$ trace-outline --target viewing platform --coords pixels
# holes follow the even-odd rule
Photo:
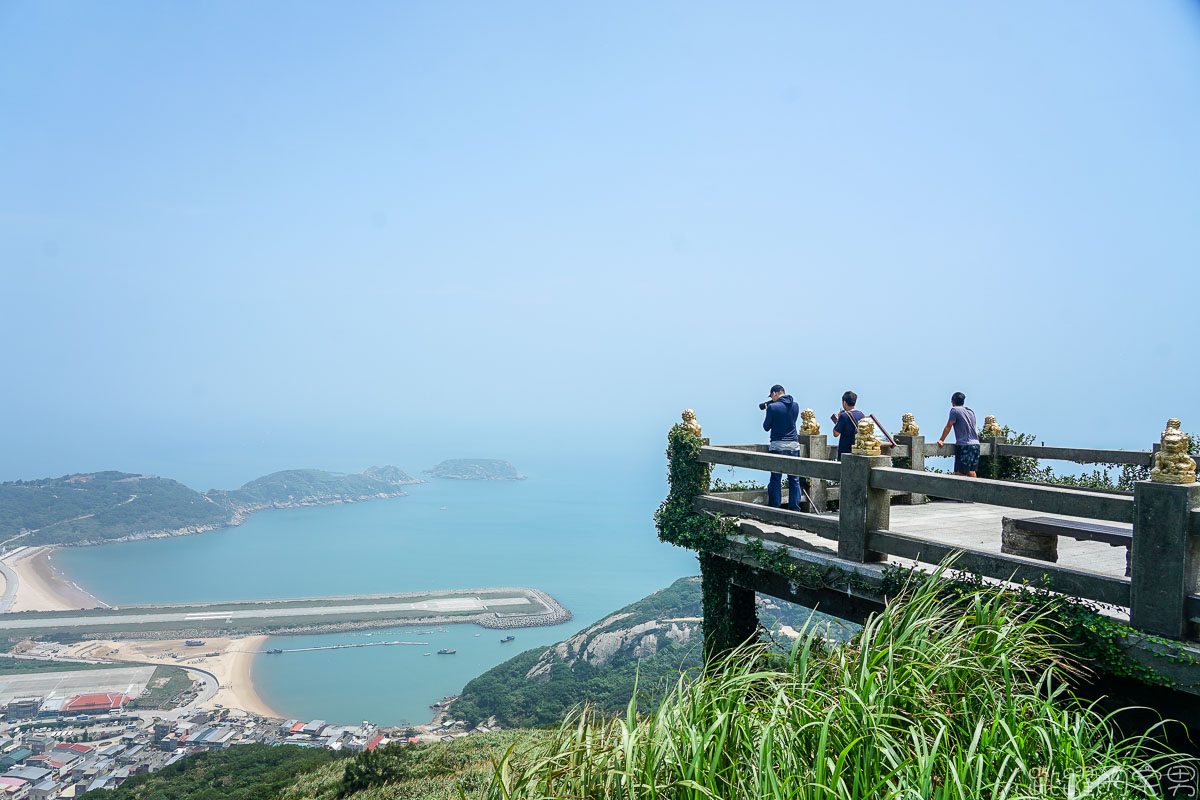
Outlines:
[[[659,513],[662,539],[698,550],[705,578],[706,610],[719,609],[723,618],[706,623],[706,648],[710,654],[731,648],[751,637],[757,628],[753,597],[757,591],[857,621],[888,603],[888,574],[901,567],[933,572],[942,564],[992,583],[1022,584],[1096,603],[1101,614],[1128,623],[1121,643],[1131,658],[1148,666],[1178,690],[1200,696],[1200,485],[1195,482],[1197,459],[1187,453],[1187,438],[1172,419],[1157,446],[1145,452],[1010,444],[991,418],[981,440],[980,478],[925,471],[925,458],[955,455],[955,445],[928,443],[917,433],[898,434],[892,447],[877,439],[870,417],[860,423],[853,450],[841,459],[822,433],[801,433],[798,456],[768,452],[767,445],[712,445],[702,437],[694,415],[687,412],[671,434],[671,495]],[[995,478],[1013,458],[1037,458],[1140,467],[1150,479],[1132,482],[1133,491],[1082,488]],[[799,511],[768,507],[766,490],[711,492],[709,478],[714,464],[801,477],[804,490]]]

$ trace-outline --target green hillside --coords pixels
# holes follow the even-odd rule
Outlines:
[[[112,471],[0,483],[0,541],[11,540],[12,545],[80,544],[132,537],[198,532],[240,524],[245,515],[261,509],[357,501],[403,494],[402,486],[418,482],[394,466],[374,467],[357,474],[347,475],[316,470],[294,470],[275,473],[249,482],[238,490],[201,493],[169,478]]]
[[[520,480],[524,478],[510,462],[497,459],[449,459],[425,471],[433,477],[445,479],[474,480]]]
[[[37,531],[16,541],[20,544],[75,543],[87,540],[111,539],[157,531],[220,527],[229,523],[231,516],[229,509],[176,481],[155,476],[107,471],[31,481],[0,483],[0,536],[7,539],[28,530]]]
[[[311,469],[281,471],[250,481],[238,489],[230,491],[211,490],[205,495],[222,506],[235,510],[252,510],[258,508],[312,503],[351,502],[378,496],[395,496],[401,486],[419,482],[394,466],[370,468],[359,474],[343,474]]]

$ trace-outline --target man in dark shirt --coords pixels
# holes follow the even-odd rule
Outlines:
[[[853,446],[857,428],[857,424],[865,415],[855,408],[857,397],[856,393],[852,391],[846,391],[842,397],[842,412],[830,416],[834,423],[833,434],[838,440],[838,458],[850,451]]]
[[[943,447],[947,436],[953,428],[955,435],[955,456],[954,473],[975,478],[980,456],[980,445],[977,431],[975,413],[969,408],[965,407],[965,393],[956,391],[951,397],[952,405],[948,421],[937,443],[938,448]]]
[[[770,432],[769,452],[773,454],[799,456],[799,444],[796,423],[799,413],[799,407],[781,385],[775,384],[770,391],[770,400],[766,405],[766,414],[763,425],[764,430]],[[781,507],[782,473],[771,472],[768,486],[768,506],[774,508]],[[801,491],[798,476],[788,475],[789,495],[788,510],[799,511]]]

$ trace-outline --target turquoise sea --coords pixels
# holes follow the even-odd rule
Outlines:
[[[286,716],[351,723],[366,719],[382,724],[421,723],[431,719],[430,702],[459,691],[470,678],[526,649],[559,641],[602,616],[698,570],[692,554],[657,542],[651,515],[665,492],[662,465],[613,465],[588,471],[516,464],[529,478],[518,482],[437,481],[408,487],[409,496],[347,505],[261,512],[237,528],[190,536],[60,550],[54,564],[102,600],[114,604],[257,599],[521,585],[549,592],[576,616],[572,622],[559,626],[516,630],[514,643],[500,644],[501,632],[464,624],[442,626],[449,632],[417,637],[413,630],[276,637],[266,647],[295,647],[388,639],[428,641],[430,646],[388,646],[259,656],[252,671],[256,687],[267,703]],[[440,648],[457,649],[454,656],[423,656]]]

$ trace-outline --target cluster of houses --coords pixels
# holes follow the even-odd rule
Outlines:
[[[54,800],[80,797],[90,790],[115,788],[132,776],[158,771],[191,754],[248,743],[289,744],[355,752],[368,751],[403,737],[397,728],[384,729],[366,722],[353,726],[329,724],[322,720],[311,721],[267,719],[227,709],[211,712],[200,711],[175,719],[164,719],[122,711],[118,704],[107,713],[59,716],[49,721],[23,699],[9,704],[0,736],[0,800]]]

